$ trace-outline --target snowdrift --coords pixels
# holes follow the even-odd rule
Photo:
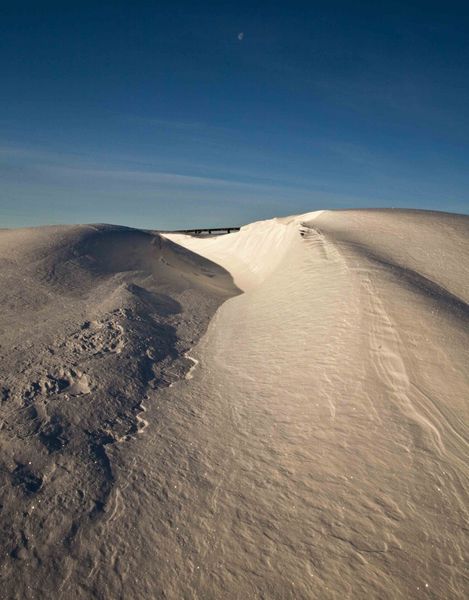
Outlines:
[[[377,597],[381,598],[440,597],[463,598],[466,590],[464,559],[468,546],[463,523],[468,519],[469,267],[469,217],[413,211],[327,211],[251,224],[237,233],[205,239],[171,236],[173,240],[225,267],[245,293],[223,304],[194,356],[211,369],[200,368],[191,383],[191,398],[201,394],[214,407],[223,446],[211,439],[212,455],[217,457],[211,477],[216,493],[213,545],[203,551],[205,569],[214,572],[218,564],[234,575],[214,588],[220,597],[261,590],[267,597],[298,598]],[[201,595],[210,594],[215,585],[206,581]],[[243,579],[246,570],[257,575]]]
[[[243,598],[296,599],[379,598],[466,598],[469,503],[469,217],[417,211],[319,211],[254,223],[233,234],[204,238],[147,232],[105,225],[41,228],[0,232],[0,448],[2,568],[5,598],[56,598],[66,593],[70,598]]]

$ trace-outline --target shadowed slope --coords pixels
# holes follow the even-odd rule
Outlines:
[[[147,391],[167,386],[184,375],[192,363],[183,356],[204,331],[213,312],[222,301],[237,292],[229,274],[220,267],[155,235],[122,227],[95,225],[51,227],[0,232],[0,336],[0,427],[2,510],[0,526],[3,543],[2,573],[9,585],[3,589],[3,598],[57,598],[60,583],[67,577],[66,565],[78,540],[106,514],[108,500],[115,484],[114,466],[109,456],[110,445],[132,439],[146,423],[141,416]]]

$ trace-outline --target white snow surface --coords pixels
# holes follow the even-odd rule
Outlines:
[[[189,388],[180,388],[179,393],[204,400],[201,411],[206,417],[204,456],[213,486],[211,523],[212,536],[199,547],[205,573],[231,573],[221,578],[214,597],[249,597],[290,598],[463,598],[467,593],[467,554],[469,414],[469,217],[442,214],[391,210],[387,211],[327,211],[251,224],[234,233],[213,239],[172,235],[171,239],[227,269],[245,293],[222,304],[194,355],[201,361]],[[201,581],[201,597],[210,597],[214,585],[207,579]]]
[[[51,229],[4,232],[0,238],[4,333],[0,350],[11,381],[1,389],[6,426],[0,430],[4,462],[2,474],[14,531],[3,573],[14,598],[115,598],[327,600],[346,599],[463,599],[468,598],[469,442],[469,216],[420,211],[360,210],[315,212],[254,223],[228,235],[201,238],[175,234],[154,234],[106,227],[59,229],[50,244]],[[124,427],[137,416],[138,437]],[[75,396],[66,391],[89,378]]]
[[[205,257],[222,266],[232,274],[235,284],[241,289],[245,291],[261,283],[280,263],[283,257],[289,250],[292,242],[298,234],[298,226],[303,221],[316,219],[323,211],[317,211],[294,217],[278,218],[256,222],[242,227],[239,232],[218,236],[201,238],[180,234],[166,234],[165,237]]]

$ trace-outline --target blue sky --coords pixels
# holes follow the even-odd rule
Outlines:
[[[329,0],[322,2],[154,2],[112,0],[70,2],[1,0],[0,15],[0,228],[51,223],[106,222],[142,227],[169,228],[242,224],[258,219],[324,208],[383,207],[412,207],[469,213],[469,8],[465,2],[358,2]]]

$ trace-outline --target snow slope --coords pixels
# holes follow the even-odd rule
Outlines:
[[[187,248],[204,257],[210,257],[225,268],[233,275],[235,282],[240,289],[246,290],[259,284],[279,265],[284,255],[289,251],[291,243],[295,238],[298,232],[298,225],[302,219],[315,220],[324,211],[317,211],[303,216],[283,219],[276,219],[258,222],[244,226],[240,231],[231,234],[201,238],[180,234],[166,234],[165,237]]]
[[[109,506],[119,493],[117,465],[110,460],[112,446],[125,454],[127,446],[147,424],[142,415],[148,390],[165,387],[185,374],[191,363],[183,356],[201,335],[219,304],[238,291],[228,273],[218,266],[156,235],[127,228],[106,225],[60,226],[0,231],[0,518],[2,598],[94,598],[93,580],[79,574],[79,565],[91,565],[103,540],[89,541],[89,537],[108,517]]]
[[[204,396],[207,409],[214,412],[207,441],[214,502],[211,541],[201,550],[204,573],[200,596],[304,598],[464,598],[467,594],[468,444],[469,346],[469,218],[445,214],[397,211],[326,212],[258,223],[217,239],[177,238],[177,242],[224,266],[247,292],[223,304],[194,356],[202,363],[185,394]]]
[[[69,598],[268,599],[460,599],[468,597],[469,439],[469,217],[428,211],[322,211],[251,224],[232,234],[210,238],[154,234],[103,225],[0,232],[2,398],[0,430],[2,491],[3,595],[7,599]]]

